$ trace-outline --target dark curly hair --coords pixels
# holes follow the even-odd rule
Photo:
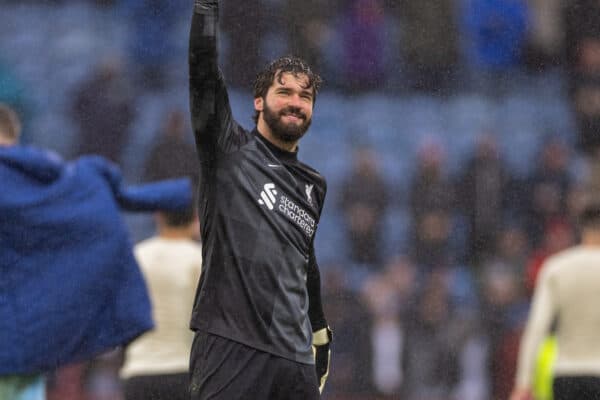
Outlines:
[[[320,88],[322,81],[321,77],[313,71],[309,65],[303,59],[293,56],[285,56],[274,60],[268,64],[263,70],[258,73],[253,85],[253,92],[254,98],[265,98],[269,88],[273,83],[276,78],[280,82],[282,73],[290,73],[297,76],[302,74],[308,76],[308,83],[307,88],[313,88],[313,102],[316,101],[317,94]],[[258,121],[259,112],[257,110],[252,118],[256,124]]]

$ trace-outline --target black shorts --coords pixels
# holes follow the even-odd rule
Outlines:
[[[189,373],[178,373],[176,374],[146,375],[129,377],[124,383],[124,394],[125,400],[185,400],[189,399]]]
[[[300,363],[276,356],[221,337],[203,332],[197,332],[192,345],[190,367],[190,388],[191,400],[316,400],[320,398],[317,381],[315,366]]]
[[[554,378],[553,385],[553,400],[596,400],[600,399],[600,377],[594,376],[558,376]]]

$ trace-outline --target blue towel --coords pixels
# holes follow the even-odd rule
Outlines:
[[[69,363],[84,360],[117,346],[126,344],[153,327],[150,303],[145,284],[132,252],[132,246],[120,210],[134,211],[175,210],[188,206],[191,200],[191,188],[187,178],[125,188],[118,167],[97,156],[82,157],[72,162],[66,162],[51,153],[28,147],[0,147],[0,375],[38,373]]]

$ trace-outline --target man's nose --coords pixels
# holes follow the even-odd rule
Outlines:
[[[301,98],[298,94],[294,94],[289,97],[289,106],[296,107],[294,108],[301,109],[302,107]]]

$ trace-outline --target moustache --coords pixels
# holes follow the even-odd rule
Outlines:
[[[306,115],[300,110],[296,108],[292,107],[288,107],[280,112],[280,116],[283,116],[292,115],[296,117],[301,119],[306,120]]]

